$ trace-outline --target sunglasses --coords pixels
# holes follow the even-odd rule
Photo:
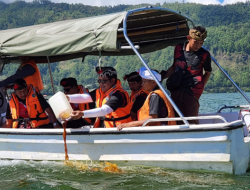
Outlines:
[[[111,79],[103,80],[100,79],[96,81],[99,83],[100,85],[100,83],[104,84],[109,80]]]
[[[69,92],[71,88],[64,88],[63,91],[65,92]]]

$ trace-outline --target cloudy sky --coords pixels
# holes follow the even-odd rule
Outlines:
[[[134,4],[149,3],[153,4],[158,3],[171,2],[175,2],[177,1],[182,2],[183,0],[51,0],[52,2],[59,3],[63,2],[68,3],[81,3],[86,5],[99,6],[111,5],[124,4]],[[192,2],[202,4],[222,4],[222,5],[226,4],[230,4],[238,2],[246,2],[246,0],[184,0],[186,2]],[[0,0],[7,3],[13,2],[16,0]],[[24,0],[27,2],[31,2],[33,0]]]

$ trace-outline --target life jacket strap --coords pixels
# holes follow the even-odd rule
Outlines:
[[[113,118],[105,118],[107,117],[101,118],[105,121],[118,121],[126,119],[130,117],[132,115],[129,114],[127,115],[122,117],[116,118],[111,117]]]
[[[33,118],[29,118],[31,122],[32,121],[36,120],[37,121],[44,120],[48,119],[48,115],[47,117],[39,117]]]
[[[21,122],[25,122],[30,121],[30,118],[20,118],[16,119],[13,119],[14,123],[16,121]]]
[[[35,120],[37,121],[44,120],[48,119],[48,116],[44,117],[39,117],[39,114],[40,116],[43,112],[44,114],[44,111],[40,113],[37,111],[37,113],[36,118],[30,118],[29,117],[30,121]]]

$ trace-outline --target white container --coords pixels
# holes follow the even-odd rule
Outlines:
[[[65,119],[69,118],[73,110],[68,100],[67,99],[65,94],[59,91],[49,99],[49,103],[56,117],[60,122],[65,120]]]

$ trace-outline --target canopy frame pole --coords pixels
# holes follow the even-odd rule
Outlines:
[[[134,46],[134,45],[130,40],[127,34],[127,19],[130,14],[141,11],[146,10],[165,10],[167,9],[159,8],[140,8],[142,9],[131,10],[133,11],[128,11],[128,12],[125,17],[123,21],[123,33],[126,40],[129,44],[133,50],[139,58],[143,64],[149,72],[153,77],[155,81],[159,87],[163,92],[171,104],[182,120],[187,126],[182,126],[185,127],[189,127],[189,123],[188,122],[184,117],[182,113],[170,97],[167,93],[166,91],[161,84],[157,79],[153,73],[151,71],[149,67],[145,61],[137,50]]]
[[[54,95],[55,93],[55,89],[54,85],[53,80],[51,69],[51,64],[49,58],[49,56],[47,56],[48,65],[50,76],[52,86],[53,92]]]
[[[99,56],[98,67],[101,68],[102,61],[102,57],[101,50],[99,50]]]
[[[213,61],[216,65],[226,77],[226,78],[230,80],[230,81],[242,95],[248,102],[249,103],[250,103],[250,99],[248,97],[240,88],[234,81],[227,73],[220,65],[212,55],[211,56],[211,57]],[[202,47],[205,49],[206,49],[204,46]]]

